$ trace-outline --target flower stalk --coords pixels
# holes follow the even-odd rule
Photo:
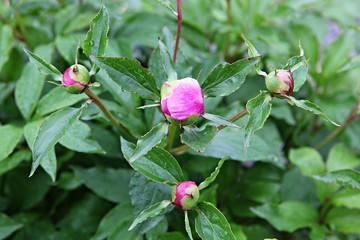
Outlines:
[[[127,141],[136,142],[136,140],[134,136],[114,117],[101,100],[97,95],[88,88],[86,88],[84,92],[89,98],[90,99],[96,103],[101,110],[106,116],[120,131],[121,136],[125,138]]]
[[[178,19],[177,29],[176,40],[174,50],[173,58],[173,62],[176,63],[177,53],[178,51],[180,38],[182,25],[182,13],[181,0],[177,0],[177,7],[178,15],[177,13]]]

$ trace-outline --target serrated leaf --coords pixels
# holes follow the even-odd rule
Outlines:
[[[90,28],[87,34],[86,38],[83,43],[83,50],[85,54],[89,57],[90,55],[101,56],[105,53],[105,50],[108,42],[108,38],[107,36],[109,29],[109,17],[108,12],[105,6],[102,6],[98,13],[95,17],[90,23]]]
[[[119,58],[113,57],[91,57],[95,64],[106,71],[110,78],[114,81],[125,90],[132,92],[137,94],[143,98],[153,100],[159,100],[160,96],[160,92],[156,85],[156,81],[152,73],[148,70],[142,67],[137,60],[123,57]]]
[[[217,115],[206,113],[205,113],[201,116],[204,118],[211,121],[219,124],[224,126],[228,126],[238,128],[240,128],[240,126],[236,125],[237,124],[231,122],[223,117]]]
[[[146,154],[154,147],[159,144],[162,140],[167,134],[168,130],[168,124],[165,122],[161,122],[163,123],[160,123],[154,127],[147,133],[140,138],[137,142],[136,148],[135,149],[132,155],[128,161],[131,163],[135,161],[141,157],[142,156]]]
[[[307,100],[298,100],[291,96],[286,96],[290,101],[291,102],[295,104],[296,106],[308,111],[309,111],[319,116],[328,121],[336,126],[340,126],[340,125],[331,120],[327,115],[323,113],[321,109],[315,104]]]
[[[257,131],[261,129],[269,116],[271,112],[271,106],[272,108],[271,99],[271,95],[267,92],[260,92],[260,94],[254,98],[250,99],[246,105],[246,108],[249,114],[248,122],[247,123],[245,129],[244,140],[244,144],[247,148],[250,144],[251,138],[255,131]]]
[[[225,63],[218,64],[213,70],[207,77],[202,84],[203,93],[207,96],[211,97],[222,96],[226,96],[230,94],[240,88],[242,84],[245,80],[245,78],[250,71],[254,68],[255,64],[259,62],[261,58],[257,57],[256,58],[244,59],[235,62],[231,64]]]
[[[291,163],[298,167],[305,176],[310,176],[324,173],[325,169],[324,163],[320,154],[315,149],[307,147],[303,147],[301,148],[295,149],[291,149],[289,155],[289,159]]]
[[[9,125],[6,125],[0,126],[0,137],[1,135],[0,142],[0,161],[4,159],[10,155],[13,151],[21,139],[23,134],[23,130],[22,129],[12,125],[7,124]]]
[[[10,27],[4,24],[0,24],[0,54],[1,52],[0,59],[0,70],[1,70],[3,66],[7,61],[9,58],[10,51],[12,46],[12,41],[13,35],[12,31]]]
[[[261,206],[257,207],[251,208],[251,211],[257,215],[257,216],[266,220],[279,231],[293,232],[298,229],[308,227],[310,227],[318,222],[318,214],[314,206],[308,203],[302,202],[292,202],[284,202],[278,205],[274,204],[265,204]]]
[[[35,141],[33,149],[33,162],[30,175],[31,177],[44,158],[60,139],[64,134],[67,129],[76,123],[80,116],[83,110],[88,104],[84,104],[81,108],[64,108],[50,115],[44,122],[41,126],[39,130],[38,135]]]
[[[185,228],[188,235],[190,239],[191,240],[193,240],[192,233],[189,220],[188,215],[188,211],[185,211],[185,219],[184,217],[185,224]]]
[[[324,182],[331,183],[336,183],[341,185],[347,187],[355,189],[360,190],[360,173],[356,171],[348,169],[343,169],[345,170],[341,170],[330,172],[324,175],[317,175],[313,177],[316,179]]]
[[[206,148],[215,136],[218,131],[217,127],[210,125],[208,125],[204,128],[200,129],[195,126],[183,126],[184,131],[182,135],[181,136],[181,142],[187,145],[196,151],[201,152],[205,151]]]
[[[19,223],[6,215],[2,213],[0,213],[0,239],[4,239],[9,236],[14,232],[21,228],[24,225],[20,223]]]
[[[196,210],[195,225],[195,229],[201,238],[205,240],[237,240],[233,233],[231,229],[230,225],[225,217],[215,206],[210,203],[206,202],[201,202]]]
[[[55,67],[52,64],[48,63],[42,58],[26,49],[24,49],[24,51],[28,57],[31,62],[35,65],[36,65],[39,71],[46,75],[50,75],[51,76],[53,80],[60,81],[62,81],[62,73]]]
[[[163,42],[159,39],[158,41],[160,53],[162,61],[162,65],[165,72],[167,76],[167,80],[176,80],[178,79],[174,63],[167,48]]]
[[[205,189],[207,187],[214,181],[219,173],[222,166],[225,161],[226,160],[229,158],[225,157],[224,158],[220,160],[215,170],[211,174],[211,175],[204,180],[204,181],[199,184],[199,190]]]
[[[136,226],[144,221],[148,218],[157,216],[164,213],[165,212],[167,207],[171,204],[171,201],[167,200],[163,200],[165,201],[159,202],[153,205],[141,212],[131,225],[128,230],[130,231],[136,227]]]
[[[177,161],[170,153],[163,149],[158,147],[154,147],[145,155],[141,157],[135,161],[129,164],[137,171],[141,173],[153,181],[162,183],[175,185],[180,182],[185,180],[180,166]],[[121,149],[124,156],[127,161],[134,151],[135,145],[121,138]]]

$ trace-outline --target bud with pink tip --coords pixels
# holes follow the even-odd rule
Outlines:
[[[62,84],[66,89],[69,93],[78,94],[82,93],[88,86],[90,81],[90,76],[88,71],[87,68],[82,65],[78,64],[75,64],[68,68],[67,68],[63,74],[62,80]]]
[[[165,82],[162,86],[161,91],[161,108],[163,113],[171,123],[172,120],[182,121],[181,122],[182,125],[188,125],[194,123],[200,115],[204,114],[204,98],[202,90],[197,80],[190,78],[186,78],[179,80],[173,80]]]
[[[270,73],[266,78],[265,81],[266,86],[269,91],[273,94],[283,94],[288,96],[292,94],[294,87],[294,79],[291,71],[289,70],[285,70],[281,69]]]
[[[196,206],[199,198],[199,189],[194,181],[186,181],[180,183],[173,189],[172,198],[173,203],[179,208],[185,210],[185,211],[190,210]]]

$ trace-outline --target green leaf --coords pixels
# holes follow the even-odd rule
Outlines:
[[[154,182],[138,172],[134,172],[133,176],[131,178],[129,186],[130,191],[129,192],[131,203],[134,209],[134,214],[139,215],[143,210],[148,208],[153,205],[165,199],[171,199],[171,197],[173,186],[165,185],[161,183]],[[153,218],[148,219],[144,222],[138,227],[139,232],[143,234],[147,232],[151,229],[157,226],[162,220],[165,216],[161,215]],[[174,205],[169,205],[169,212],[174,208]]]
[[[264,124],[269,116],[271,112],[271,106],[272,108],[271,99],[271,95],[267,92],[263,92],[261,91],[259,95],[254,98],[250,99],[246,105],[246,109],[248,110],[249,116],[248,121],[245,128],[244,143],[244,144],[247,148],[250,144],[251,139],[254,132],[262,128]]]
[[[258,56],[257,58],[243,59],[235,62],[231,64],[225,63],[218,64],[213,70],[207,77],[202,84],[203,93],[207,96],[212,97],[221,96],[225,96],[230,94],[240,88],[246,77],[248,73],[252,70],[256,63],[258,63],[260,59]]]
[[[56,179],[57,164],[57,161],[55,153],[55,148],[53,147],[43,158],[43,159],[40,164],[42,168],[46,171],[51,178],[54,183]],[[33,147],[37,136],[41,125],[44,121],[40,120],[39,121],[31,122],[25,125],[24,130],[24,135],[28,145],[31,150],[33,151]]]
[[[327,170],[331,172],[332,171],[340,170],[345,169],[352,169],[360,164],[360,159],[355,156],[352,152],[345,147],[342,143],[338,143],[332,147],[328,155],[327,162],[326,161]]]
[[[352,189],[345,189],[338,193],[337,193],[331,202],[334,206],[341,207],[345,207],[353,209],[360,209],[360,191]]]
[[[10,51],[11,51],[13,34],[11,28],[8,26],[4,24],[0,24],[0,54],[1,52],[0,59],[0,70],[1,70],[3,66],[7,61],[9,59]]]
[[[70,65],[74,64],[76,56],[76,52],[78,51],[79,43],[81,41],[85,38],[84,34],[82,32],[80,33],[73,33],[70,35],[57,35],[55,40],[55,44],[57,52],[59,53],[62,58],[64,58],[66,62]]]
[[[318,214],[315,208],[311,204],[303,202],[284,202],[278,205],[272,204],[267,204],[257,207],[251,208],[251,211],[257,215],[257,216],[266,220],[274,227],[279,231],[293,232],[298,229],[308,227],[310,227],[318,222]]]
[[[188,215],[188,211],[185,211],[185,219],[184,217],[185,223],[185,228],[188,235],[190,239],[191,240],[193,240],[192,233],[189,220]]]
[[[84,94],[78,94],[80,95],[68,93],[64,88],[60,87],[55,87],[50,91],[43,97],[40,100],[37,107],[35,115],[38,116],[43,116],[65,107],[71,106],[80,101],[89,98]]]
[[[349,61],[350,51],[354,46],[355,40],[353,32],[347,31],[340,36],[327,47],[325,53],[323,57],[322,66],[323,77],[324,81],[323,83],[326,84],[327,80],[332,78],[337,71],[342,67]]]
[[[323,113],[321,109],[315,104],[307,100],[298,100],[291,96],[287,96],[283,95],[286,97],[290,100],[290,103],[294,103],[296,106],[308,111],[309,111],[317,115],[330,122],[336,126],[340,126],[340,125],[331,120],[327,115]]]
[[[345,170],[341,170],[330,172],[324,175],[318,175],[314,176],[315,179],[328,183],[336,183],[341,185],[347,187],[355,189],[360,190],[360,173],[353,170],[347,169],[343,169]]]
[[[135,161],[141,157],[142,156],[146,154],[154,147],[159,144],[166,135],[168,131],[168,125],[166,122],[162,122],[157,125],[150,130],[149,132],[144,135],[137,141],[137,145],[130,159],[128,159],[129,163],[131,163]]]
[[[159,202],[153,205],[141,212],[133,222],[129,228],[128,230],[130,231],[136,227],[136,226],[144,221],[148,218],[151,217],[155,217],[166,212],[166,210],[171,203],[171,201],[167,200],[163,200],[165,201]]]
[[[337,73],[341,73],[351,70],[356,69],[360,67],[360,56],[357,56],[352,59],[347,64],[337,71]]]
[[[248,55],[252,58],[260,56],[260,55],[252,43],[247,39],[245,37],[242,33],[241,36],[243,39],[248,48]]]
[[[0,137],[1,135],[0,142],[0,161],[4,159],[10,155],[13,151],[21,139],[23,134],[23,130],[15,126],[11,125],[7,124],[9,125],[4,125],[0,126]]]
[[[198,188],[199,188],[199,190],[205,189],[207,187],[214,181],[219,173],[222,166],[225,161],[226,160],[229,158],[225,157],[224,158],[220,160],[217,166],[214,171],[215,172],[212,172],[210,176],[206,178],[203,182],[201,182]]]
[[[282,144],[283,144],[276,127],[270,122],[260,130],[254,134],[252,143],[247,149],[243,143],[245,129],[231,128],[226,128],[218,132],[211,143],[201,155],[216,158],[222,158],[227,155],[231,160],[246,161],[250,159],[254,161],[263,161],[272,163],[279,166],[283,166],[284,162],[281,150]]]
[[[332,208],[328,213],[326,217],[325,222],[331,226],[334,226],[337,231],[343,233],[349,234],[354,233],[360,233],[360,210],[358,209],[336,208]]]
[[[294,80],[294,90],[292,91],[296,92],[300,90],[300,89],[306,81],[307,79],[308,68],[308,64],[306,59],[305,56],[296,56],[289,59],[285,69],[289,69],[293,72],[292,73]]]
[[[289,155],[289,159],[291,163],[298,167],[305,176],[310,176],[324,173],[325,171],[324,163],[320,154],[315,149],[308,147],[303,147],[301,148],[295,149],[291,149]]]
[[[0,176],[6,173],[15,168],[23,161],[26,160],[30,160],[31,158],[31,152],[28,150],[19,150],[10,156],[0,161]]]
[[[94,167],[86,169],[76,167],[74,170],[75,174],[84,184],[87,187],[97,194],[99,196],[108,200],[109,201],[117,203],[124,202],[129,202],[129,198],[128,194],[129,190],[128,184],[129,185],[131,174],[131,170],[127,169],[116,169],[101,167]]]
[[[87,34],[86,38],[83,43],[83,50],[85,54],[89,57],[90,55],[101,56],[105,53],[105,50],[108,42],[108,38],[107,36],[109,29],[109,17],[108,12],[105,6],[102,6],[98,13],[95,17],[90,23],[90,28]]]
[[[218,131],[218,130],[215,126],[209,125],[205,126],[204,128],[200,129],[195,126],[185,126],[183,127],[184,131],[181,135],[181,142],[187,145],[193,149],[198,152],[203,152],[215,136]]]
[[[50,115],[44,122],[41,126],[33,148],[33,162],[31,171],[30,176],[34,174],[35,171],[40,164],[43,160],[43,159],[61,138],[69,127],[73,126],[79,118],[83,110],[88,104],[84,104],[81,108],[64,108]]]
[[[201,238],[205,240],[228,240],[226,239],[237,240],[233,233],[231,229],[230,225],[225,217],[215,206],[210,203],[206,202],[201,202],[196,210],[195,225],[195,229]]]
[[[69,149],[79,152],[90,153],[100,153],[105,154],[105,152],[94,138],[92,135],[90,127],[82,121],[77,121],[72,127],[67,129],[67,130],[59,141],[60,144],[68,148]]]
[[[129,225],[125,226],[123,224],[133,220],[133,208],[130,203],[131,202],[120,202],[117,206],[110,210],[102,219],[97,229],[96,234],[90,239],[93,240],[101,240],[105,239],[111,235],[116,231],[118,231],[121,226],[122,228],[126,227],[126,232]]]
[[[4,239],[9,236],[14,232],[21,228],[24,225],[22,224],[17,222],[6,215],[2,213],[0,213],[0,239]]]
[[[40,72],[46,75],[50,75],[51,76],[53,80],[60,81],[62,81],[62,73],[55,67],[52,64],[48,63],[42,58],[26,49],[24,49],[24,51],[28,57],[31,63],[32,63],[37,67]]]
[[[180,166],[177,161],[170,153],[163,149],[158,147],[153,147],[146,155],[142,156],[134,162],[129,162],[132,167],[137,171],[141,173],[153,181],[162,183],[175,185],[180,182],[185,180]],[[128,160],[134,151],[135,145],[121,138],[121,149],[123,153],[125,158]]]
[[[15,96],[15,100],[18,107],[23,117],[27,120],[29,120],[34,110],[39,99],[44,86],[45,76],[39,72],[35,66],[29,62],[24,67],[20,78],[16,81]],[[35,49],[35,54],[43,56],[46,61],[50,61],[54,50],[52,45],[41,45]]]
[[[163,42],[159,39],[158,41],[159,45],[160,53],[162,61],[162,65],[165,72],[167,76],[167,80],[177,80],[178,78],[175,68],[175,66],[173,61],[167,48]]]
[[[205,113],[201,116],[204,118],[211,121],[219,124],[224,126],[228,126],[237,128],[241,128],[239,126],[234,123],[233,123],[230,121],[220,116],[212,114],[206,113]]]
[[[176,17],[178,13],[177,12],[172,6],[170,1],[168,0],[157,0],[157,2],[167,8],[168,8]]]
[[[138,61],[134,59],[127,58],[103,57],[91,57],[95,64],[106,71],[110,78],[114,81],[125,90],[132,92],[137,94],[143,98],[153,100],[159,100],[160,96],[160,92],[156,85],[156,81],[152,73],[148,70],[142,67]]]

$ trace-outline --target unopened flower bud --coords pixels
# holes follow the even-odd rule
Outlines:
[[[182,121],[181,122],[182,125],[188,125],[194,123],[198,118],[198,117],[204,113],[204,98],[202,90],[197,80],[190,78],[185,78],[180,80],[173,80],[165,82],[162,86],[161,91],[161,108],[163,113],[171,123],[172,120]]]
[[[62,79],[62,84],[66,89],[69,93],[78,94],[82,93],[89,84],[90,80],[90,76],[88,71],[87,68],[82,65],[78,64],[74,64],[76,65],[73,65],[64,71]]]
[[[179,183],[173,190],[172,197],[172,199],[173,203],[179,208],[186,211],[190,210],[196,206],[200,195],[199,190],[195,182],[191,181],[187,181]]]
[[[292,73],[290,70],[284,70],[280,69],[270,73],[266,78],[265,81],[266,86],[269,91],[273,94],[283,94],[288,96],[292,94],[294,86],[294,81]]]

